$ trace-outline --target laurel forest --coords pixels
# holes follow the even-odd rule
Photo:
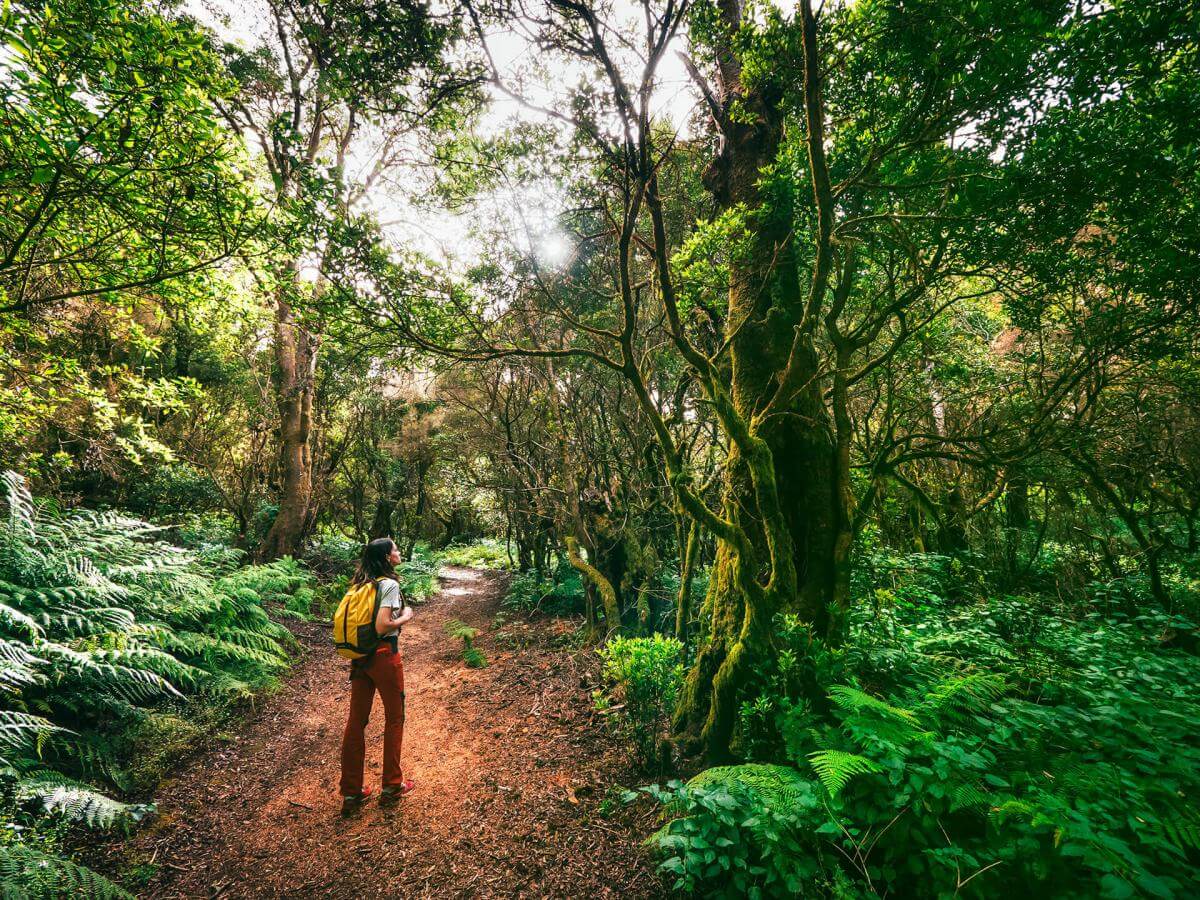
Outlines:
[[[209,760],[215,734],[239,735],[332,649],[309,639],[340,599],[364,541],[393,537],[404,596],[440,627],[418,633],[441,653],[409,668],[411,718],[444,703],[433,660],[484,697],[536,652],[576,667],[574,741],[605,762],[606,782],[568,796],[575,826],[624,836],[630,881],[602,885],[631,896],[1193,896],[1200,873],[1200,662],[1200,15],[1175,0],[752,0],[212,0],[10,0],[0,11],[0,876],[4,896],[122,896],[166,890],[164,861],[113,862],[160,815],[161,787],[185,759]],[[462,612],[438,572],[477,572],[501,597],[483,619]],[[361,867],[355,848],[322,837],[317,854]],[[416,805],[403,839],[437,848]],[[540,766],[559,751],[534,746],[516,768]],[[212,872],[235,872],[213,844]]]

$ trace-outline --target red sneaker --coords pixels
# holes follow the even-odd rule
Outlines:
[[[404,781],[402,784],[394,786],[387,786],[382,789],[380,795],[380,804],[386,804],[395,803],[401,798],[414,790],[415,786],[415,781],[410,779]]]

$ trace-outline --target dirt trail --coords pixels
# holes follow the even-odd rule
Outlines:
[[[504,647],[489,630],[504,587],[504,576],[467,569],[445,569],[441,593],[420,607],[402,636],[408,704],[403,760],[406,776],[417,780],[417,791],[389,810],[371,802],[352,819],[341,818],[336,790],[340,742],[348,701],[347,664],[333,654],[322,626],[296,629],[307,653],[280,690],[244,725],[239,740],[201,758],[160,789],[157,822],[112,852],[110,872],[138,863],[158,868],[141,893],[145,897],[646,897],[662,895],[663,886],[637,845],[648,824],[622,808],[611,818],[600,809],[609,785],[637,783],[619,746],[591,721],[589,694],[596,669],[588,654],[571,654],[551,646],[563,623],[505,626]],[[466,669],[441,625],[453,617],[481,629],[477,642],[492,664],[485,669]],[[379,786],[382,710],[377,698],[368,730],[367,783]]]

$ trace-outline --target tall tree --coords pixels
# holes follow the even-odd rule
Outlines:
[[[235,128],[251,135],[269,171],[277,205],[286,214],[268,270],[259,272],[259,281],[274,311],[273,380],[278,416],[278,512],[259,552],[265,558],[297,553],[312,524],[314,397],[322,336],[320,317],[305,313],[325,293],[338,268],[343,247],[360,239],[367,198],[380,187],[380,179],[411,153],[409,141],[416,128],[436,123],[441,106],[459,85],[444,69],[442,54],[453,34],[453,22],[439,20],[421,0],[358,3],[345,0],[268,3],[268,30],[261,45],[248,53],[228,46],[229,68],[242,90],[224,111]]]

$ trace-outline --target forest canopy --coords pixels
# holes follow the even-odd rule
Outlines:
[[[39,534],[74,534],[93,513],[105,532],[162,527],[195,544],[219,627],[252,634],[266,672],[283,636],[229,592],[234,563],[213,547],[257,563],[303,558],[323,578],[362,541],[392,535],[404,554],[496,540],[519,607],[554,597],[627,697],[629,741],[648,778],[701,771],[691,783],[651,791],[676,818],[654,837],[679,888],[706,893],[741,859],[735,893],[946,895],[1036,886],[1053,895],[1186,896],[1200,869],[1194,722],[1200,546],[1200,17],[1188,3],[953,0],[745,3],[686,0],[268,0],[253,4],[11,0],[0,13],[0,466],[11,473],[0,604],[0,665],[42,671],[24,657],[95,633],[47,630],[57,607],[34,589],[85,584],[84,569],[37,568]],[[86,726],[91,712],[56,708],[39,679],[0,674],[0,751],[23,714]],[[154,645],[197,667],[195,620],[154,606],[138,586],[131,613],[183,634]],[[156,656],[155,677],[170,687],[174,663]]]

